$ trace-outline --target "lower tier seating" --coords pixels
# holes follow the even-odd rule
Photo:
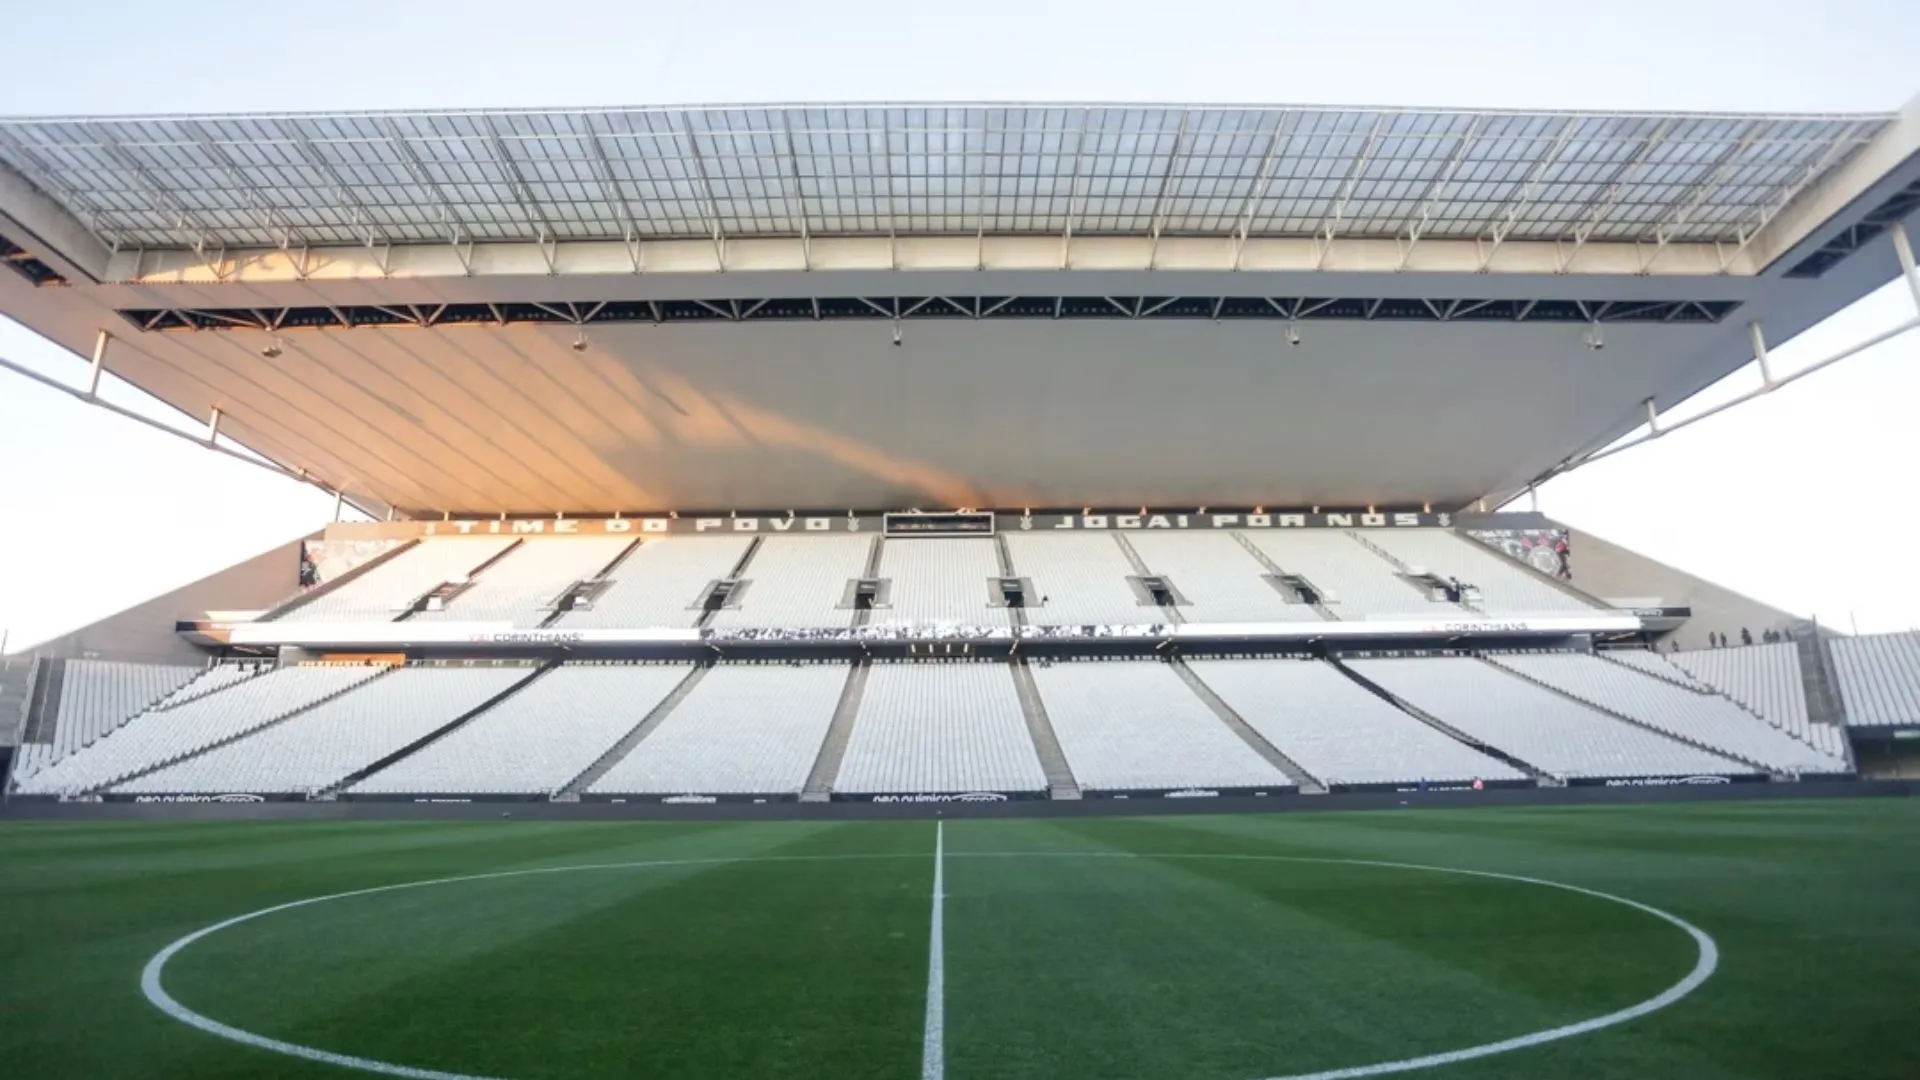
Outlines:
[[[1833,773],[1846,771],[1846,764],[1766,724],[1722,695],[1692,691],[1592,655],[1572,653],[1521,654],[1494,656],[1495,662],[1609,711],[1775,771],[1791,773]]]
[[[1060,744],[1075,777],[1084,790],[1160,791],[1190,788],[1246,788],[1274,790],[1292,787],[1292,781],[1244,742],[1166,664],[1153,661],[1046,663],[1030,668]]]
[[[850,672],[845,664],[767,665],[719,665],[708,671],[697,686],[645,738],[589,788],[590,794],[790,795],[800,792],[817,757]]]
[[[350,794],[438,793],[443,794],[553,794],[582,774],[636,726],[692,672],[690,665],[569,664],[553,669],[445,737],[348,788]]]
[[[835,791],[851,793],[893,793],[1038,792],[1046,789],[1046,779],[1027,728],[1009,666],[1003,662],[877,664],[869,670],[856,723],[834,786]]]
[[[87,748],[21,782],[16,789],[27,794],[75,795],[94,790],[129,776],[238,737],[324,699],[342,693],[384,672],[383,668],[355,665],[317,665],[284,668],[170,708],[148,711]]]
[[[373,682],[252,735],[116,786],[117,793],[316,793],[423,738],[533,675],[533,667],[423,667],[398,668]]]
[[[1329,663],[1309,660],[1190,660],[1189,667],[1254,730],[1317,779],[1328,785],[1415,784],[1421,781],[1523,780],[1528,776],[1405,713],[1341,673]]]
[[[1357,659],[1347,666],[1399,698],[1450,726],[1559,778],[1622,778],[1752,774],[1755,768],[1628,724],[1480,660],[1466,657]]]

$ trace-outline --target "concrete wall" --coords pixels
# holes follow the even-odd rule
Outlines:
[[[206,661],[207,652],[181,639],[173,630],[176,620],[201,617],[208,611],[262,609],[282,601],[298,590],[301,541],[292,541],[175,590],[133,606],[76,631],[51,640],[31,650],[36,655],[65,659],[90,658],[193,664]]]
[[[1708,633],[1718,631],[1736,643],[1744,627],[1759,641],[1765,629],[1784,629],[1804,622],[1805,618],[1771,606],[1588,533],[1569,527],[1570,561],[1574,585],[1583,592],[1602,599],[1657,598],[1664,606],[1689,606],[1693,615],[1682,627],[1659,638],[1663,647],[1676,640],[1684,650],[1708,648]]]

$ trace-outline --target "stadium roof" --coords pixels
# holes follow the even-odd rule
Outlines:
[[[108,246],[152,249],[439,242],[455,236],[484,241],[704,237],[1032,234],[1227,236],[1479,237],[1497,229],[1514,239],[1745,242],[1800,189],[1885,129],[1892,115],[1708,115],[1251,107],[1068,105],[869,105],[0,120],[0,159],[51,194]]]
[[[1889,230],[1920,210],[1920,100],[1895,114],[1707,115],[1121,105],[875,105],[0,120],[0,268],[0,310],[84,356],[109,334],[102,367],[285,468],[380,512],[558,512],[989,505],[1418,505],[1452,508],[1505,495],[1611,441],[1753,359],[1755,335],[1776,346],[1897,274]]]

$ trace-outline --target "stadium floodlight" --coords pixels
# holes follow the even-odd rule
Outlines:
[[[1289,344],[1297,347],[1301,345],[1302,341],[1297,321],[1293,320],[1289,320],[1287,332],[1287,339]]]
[[[583,330],[579,330],[576,334],[575,338],[572,342],[570,347],[577,352],[584,352],[588,347],[588,340]]]
[[[1599,323],[1595,321],[1587,326],[1582,333],[1582,342],[1589,350],[1598,351],[1604,349],[1605,345],[1602,329]]]
[[[900,347],[903,343],[903,336],[899,320],[897,318],[893,322],[891,339],[893,346]]]
[[[260,350],[262,356],[268,359],[275,359],[283,355],[284,349],[280,338],[276,336],[269,339],[268,343]]]

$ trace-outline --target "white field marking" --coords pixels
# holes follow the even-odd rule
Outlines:
[[[1684,919],[1650,905],[1594,889],[1515,874],[1376,860],[1234,854],[1027,851],[956,853],[955,858],[1033,858],[1205,859],[1363,866],[1458,875],[1516,882],[1561,890],[1609,901],[1649,914],[1686,932],[1695,942],[1698,957],[1692,970],[1678,982],[1640,1003],[1595,1018],[1498,1041],[1425,1056],[1317,1072],[1270,1077],[1265,1080],[1346,1080],[1426,1069],[1533,1047],[1621,1024],[1668,1007],[1692,993],[1716,971],[1720,951],[1712,937]],[[237,916],[190,933],[164,947],[150,959],[141,974],[141,989],[151,1003],[173,1018],[205,1032],[241,1044],[314,1061],[416,1080],[501,1080],[488,1076],[422,1069],[338,1053],[269,1038],[215,1021],[177,1002],[161,986],[165,964],[190,945],[217,932],[272,914],[340,899],[446,884],[580,871],[753,863],[919,858],[910,854],[850,854],[846,855],[778,856],[668,860],[565,866],[477,874],[393,884],[293,901]],[[937,831],[936,853],[944,862],[943,838]],[[943,882],[937,880],[935,894],[941,895]]]
[[[944,1080],[944,940],[943,921],[944,899],[944,820],[937,821],[929,938],[928,977],[923,1042],[922,1080]]]

